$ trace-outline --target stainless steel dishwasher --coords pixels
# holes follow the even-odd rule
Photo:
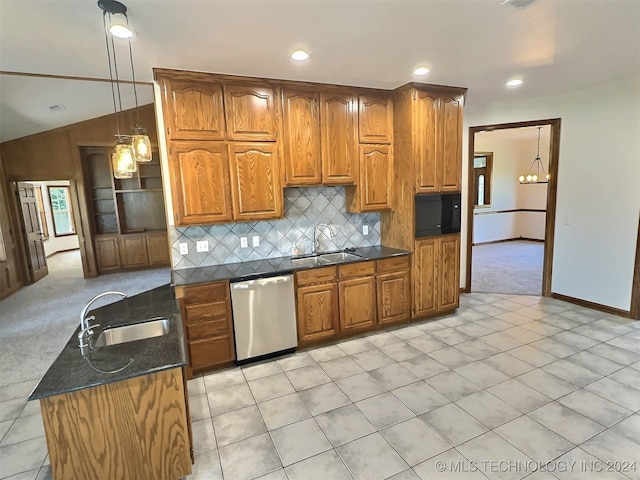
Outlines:
[[[237,364],[246,362],[293,351],[297,346],[297,333],[293,275],[281,275],[231,283],[231,293]]]

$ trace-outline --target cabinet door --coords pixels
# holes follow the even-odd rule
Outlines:
[[[120,253],[119,248],[118,236],[95,236],[94,238],[97,264],[98,272],[105,272],[121,269]]]
[[[413,274],[414,278],[413,287],[413,318],[419,318],[436,312],[438,307],[437,300],[437,282],[438,278],[437,273],[438,243],[437,239],[415,241],[414,262]]]
[[[350,94],[343,94],[321,93],[321,100],[322,159],[322,179],[324,184],[352,184],[356,182],[357,172],[357,144],[355,98]]]
[[[249,85],[225,85],[224,89],[225,101],[225,114],[229,140],[268,141],[273,141],[277,140],[274,90],[268,87]]]
[[[390,151],[390,147],[386,145],[364,146],[360,146],[360,160],[359,183],[356,188],[360,193],[360,211],[379,211],[391,208],[393,177],[393,170],[392,157]]]
[[[440,238],[440,256],[438,268],[438,280],[439,284],[438,295],[438,306],[439,310],[448,310],[457,308],[459,305],[459,283],[460,267],[459,263],[460,253],[460,240],[459,235],[454,235]]]
[[[441,191],[461,191],[461,158],[462,124],[462,116],[463,109],[462,96],[448,96],[441,99],[440,111],[442,134],[442,142],[438,154],[438,159],[442,162],[441,173]]]
[[[139,268],[149,265],[147,253],[147,249],[146,240],[144,235],[124,235],[120,237],[120,249],[121,263],[123,268]]]
[[[359,126],[359,139],[360,143],[391,143],[392,139],[393,125],[393,107],[389,95],[359,95],[359,118],[358,122]]]
[[[176,79],[166,79],[163,84],[165,102],[164,107],[164,117],[168,135],[173,139],[193,140],[197,139],[204,140],[221,140],[225,138],[225,127],[222,88],[220,84],[211,82]]]
[[[409,284],[410,280],[408,271],[403,271],[378,275],[376,279],[377,289],[378,319],[378,323],[382,325],[398,323],[409,320],[410,311]]]
[[[282,214],[283,193],[279,170],[279,161],[277,157],[277,147],[273,144],[261,143],[230,144],[232,190],[233,194],[234,216],[235,220],[255,220],[280,218]]]
[[[321,175],[321,153],[319,107],[319,93],[308,90],[285,88],[283,92],[283,113],[285,184],[289,186],[298,185],[320,185],[322,180]]]
[[[167,231],[162,231],[160,232],[151,232],[146,234],[147,248],[147,252],[149,265],[170,265],[170,257],[167,236]]]
[[[439,173],[438,169],[437,148],[441,131],[439,127],[439,108],[440,100],[436,95],[418,90],[414,94],[414,153],[416,173],[416,192],[425,193],[439,191],[438,177]]]
[[[229,162],[226,144],[209,142],[179,142],[175,141],[170,148],[170,173],[175,225],[180,226],[218,223],[231,221],[233,217],[229,179]]]
[[[311,342],[317,340],[330,338],[336,336],[338,332],[339,319],[338,296],[338,289],[336,283],[328,283],[330,284],[312,285],[297,288],[297,309],[298,337],[299,343]]]
[[[376,325],[376,293],[375,276],[364,277],[356,278],[339,282],[340,306],[340,323],[341,331],[345,333],[370,329]]]

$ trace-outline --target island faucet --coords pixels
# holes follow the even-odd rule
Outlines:
[[[336,234],[331,226],[325,223],[319,223],[314,226],[313,233],[313,252],[314,254],[318,252],[319,245],[319,241],[317,236],[316,233],[317,232],[319,228],[328,228],[330,233],[330,239],[335,238]]]
[[[95,319],[95,316],[87,317],[87,313],[91,305],[100,298],[110,295],[119,295],[123,298],[127,298],[127,294],[117,291],[107,291],[94,296],[85,306],[80,315],[80,331],[78,334],[79,347],[83,356],[87,353],[90,343],[90,339],[94,329],[97,325],[90,325],[90,321]]]

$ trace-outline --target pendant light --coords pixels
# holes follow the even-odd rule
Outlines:
[[[520,175],[518,179],[520,184],[525,184],[548,183],[550,176],[545,170],[544,166],[540,157],[540,136],[542,127],[538,127],[537,150],[537,154],[528,172],[525,174]]]

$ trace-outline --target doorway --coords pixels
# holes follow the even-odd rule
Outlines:
[[[560,119],[542,120],[470,127],[469,132],[468,185],[467,236],[467,262],[465,292],[472,292],[473,256],[475,231],[480,232],[480,225],[475,225],[474,218],[482,215],[484,220],[496,220],[501,216],[520,216],[520,223],[528,228],[537,221],[545,231],[539,235],[544,238],[534,238],[520,241],[519,236],[529,237],[518,233],[506,232],[502,235],[508,243],[489,242],[485,243],[490,254],[500,250],[504,252],[508,250],[519,259],[523,255],[528,255],[534,263],[537,255],[541,258],[542,268],[538,279],[528,279],[539,284],[538,295],[551,296],[551,282],[553,255],[553,242],[556,211],[557,178],[559,154]],[[543,127],[549,131],[548,150],[543,151],[542,156],[548,151],[548,166],[543,179],[549,174],[548,183],[543,184],[546,190],[540,208],[514,208],[499,210],[488,208],[496,195],[491,193],[491,185],[496,183],[496,178],[492,179],[491,168],[496,163],[493,153],[476,147],[481,144],[475,136],[483,132],[496,132],[514,129],[524,129],[529,127]],[[525,193],[529,195],[536,189],[540,190],[540,185],[536,184]],[[518,175],[513,175],[513,188],[519,185]],[[536,151],[532,151],[528,160],[529,164]],[[536,128],[531,128],[532,131],[541,131]],[[541,241],[535,242],[527,241],[532,239]],[[482,239],[478,239],[478,243],[482,243]],[[516,241],[511,241],[515,235]],[[507,259],[505,264],[510,265]]]

